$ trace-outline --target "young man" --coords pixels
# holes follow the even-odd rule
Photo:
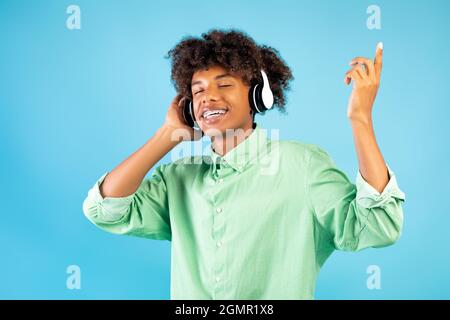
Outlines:
[[[293,75],[274,48],[258,45],[249,37],[241,32],[212,30],[200,38],[186,38],[168,53],[172,60],[172,78],[179,94],[171,103],[164,123],[143,146],[112,171],[102,176],[90,191],[83,205],[85,216],[100,228],[113,233],[172,241],[171,299],[313,299],[316,278],[321,266],[334,250],[356,251],[369,247],[382,247],[394,243],[400,235],[403,222],[402,204],[406,196],[397,186],[394,174],[386,165],[376,143],[371,120],[371,112],[380,80],[382,48],[378,45],[375,62],[359,57],[352,61],[353,68],[346,74],[345,83],[354,85],[347,112],[353,131],[359,166],[355,186],[336,166],[328,154],[316,145],[292,141],[277,141],[269,139],[265,131],[254,122],[255,113],[251,107],[249,92],[252,85],[262,82],[262,69],[267,75],[275,105],[282,111],[286,101],[284,93]],[[157,162],[180,142],[178,131],[185,132],[184,140],[198,139],[201,135],[183,121],[182,106],[185,98],[192,99],[195,118],[201,130],[212,142],[209,155],[190,157],[156,167],[150,179],[143,178]]]

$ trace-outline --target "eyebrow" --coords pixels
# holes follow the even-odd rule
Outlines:
[[[234,77],[230,74],[228,73],[223,74],[219,75],[214,78],[216,80],[226,77]],[[191,87],[197,84],[199,84],[203,81],[199,80],[194,82],[191,84]]]

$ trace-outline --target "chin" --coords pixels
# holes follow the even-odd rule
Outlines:
[[[221,125],[203,125],[201,128],[205,135],[210,137],[219,136],[223,136],[223,134],[225,134],[227,129],[230,129],[230,127],[228,127]]]
[[[212,137],[219,136],[224,136],[227,132],[227,130],[235,130],[242,129],[246,127],[246,123],[243,123],[242,119],[234,119],[231,117],[223,119],[218,119],[214,121],[206,121],[203,119],[199,121],[199,126],[206,136]]]

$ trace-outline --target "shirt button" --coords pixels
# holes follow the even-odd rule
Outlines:
[[[222,208],[217,208],[216,211],[217,213],[221,213],[222,212]]]
[[[219,181],[217,182],[221,183],[225,180],[222,178],[221,178],[217,180]]]
[[[217,243],[217,247],[221,247],[222,245],[222,241],[219,240]]]
[[[221,278],[220,280],[220,277],[216,277],[215,281],[216,279],[216,282],[220,282]]]

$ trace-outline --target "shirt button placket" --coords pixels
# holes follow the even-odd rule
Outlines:
[[[215,299],[221,299],[224,297],[226,278],[226,253],[223,239],[224,237],[226,226],[224,213],[225,209],[221,205],[215,207],[214,211],[213,224],[213,238],[215,249],[214,259],[213,266],[213,282],[214,280],[213,297]],[[217,182],[222,183],[224,178],[220,178]],[[218,203],[220,203],[222,199],[218,199]]]

